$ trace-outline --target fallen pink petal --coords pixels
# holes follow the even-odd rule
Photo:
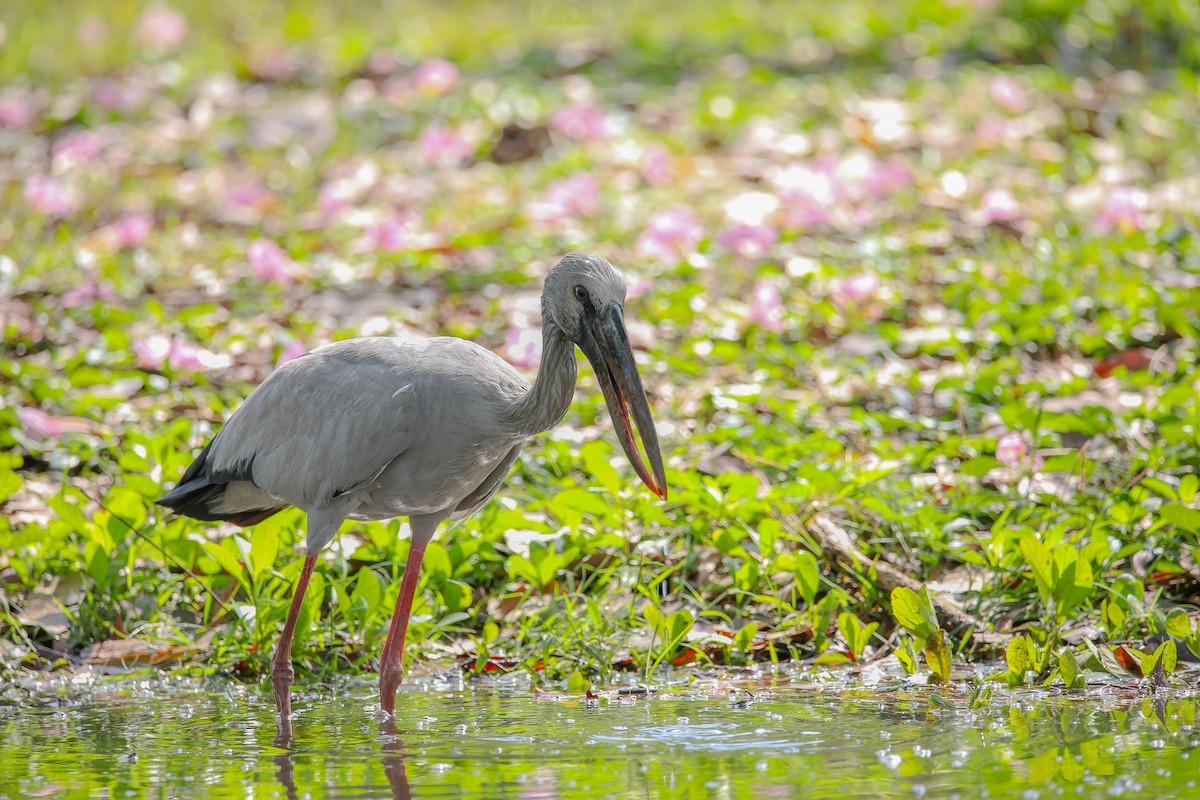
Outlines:
[[[543,336],[540,328],[519,326],[513,325],[508,331],[503,348],[506,360],[513,365],[521,369],[533,369],[539,366],[542,352]]]
[[[119,221],[97,232],[96,237],[101,244],[108,249],[117,250],[133,249],[142,246],[146,241],[153,227],[153,222],[148,216],[140,214],[126,214]]]
[[[1106,233],[1116,231],[1126,235],[1145,229],[1146,223],[1142,213],[1148,203],[1148,195],[1144,190],[1120,186],[1106,191],[1102,207],[1094,222],[1096,230]]]
[[[413,76],[413,82],[418,92],[430,96],[438,96],[444,94],[452,89],[458,80],[458,70],[452,63],[444,59],[434,58],[422,63]]]
[[[108,301],[115,298],[115,294],[111,286],[100,284],[93,280],[89,280],[74,285],[64,293],[61,301],[63,308],[73,308],[99,301]]]
[[[595,214],[600,207],[599,183],[588,173],[580,172],[551,184],[541,196],[527,204],[527,213],[532,221],[547,224],[560,223],[577,217]]]
[[[59,178],[45,175],[34,175],[27,180],[24,187],[24,198],[29,205],[42,214],[63,216],[72,214],[78,207],[78,198],[76,192]]]
[[[17,416],[23,432],[30,439],[42,441],[57,439],[71,433],[90,433],[93,429],[93,424],[88,420],[77,417],[58,417],[50,415],[37,408],[18,406],[16,410]]]
[[[461,131],[450,127],[444,123],[435,122],[423,131],[418,142],[421,154],[426,160],[436,164],[449,166],[461,163],[473,154],[474,146]]]
[[[675,172],[670,155],[665,147],[656,144],[645,147],[642,154],[640,167],[642,179],[647,183],[653,185],[663,184],[671,180]]]
[[[569,138],[578,141],[603,141],[609,137],[608,118],[604,112],[594,106],[577,104],[561,108],[551,116],[551,125]]]
[[[987,191],[982,199],[980,209],[980,217],[983,224],[991,224],[997,222],[1007,222],[1017,219],[1021,214],[1021,209],[1016,199],[1008,189],[997,188]]]
[[[1031,468],[1036,471],[1041,469],[1044,464],[1043,459],[1033,453],[1029,444],[1029,436],[1024,431],[1008,431],[997,440],[996,451],[996,458],[1004,466],[1015,469]]]
[[[263,281],[289,284],[296,280],[301,274],[297,264],[273,241],[265,239],[258,239],[251,242],[247,250],[247,258],[256,277]]]
[[[308,352],[308,349],[303,342],[297,339],[291,339],[281,350],[275,365],[277,367]]]
[[[28,127],[33,122],[34,112],[28,95],[22,91],[14,90],[7,90],[0,94],[0,128],[20,129]]]
[[[411,218],[398,215],[394,215],[380,222],[369,226],[363,235],[351,243],[350,250],[357,253],[381,253],[391,255],[412,249],[417,242],[414,222]]]
[[[989,85],[989,91],[992,98],[995,103],[1010,112],[1016,113],[1024,110],[1028,104],[1022,87],[1011,77],[1006,75],[998,75],[992,79]]]
[[[172,351],[172,341],[170,337],[160,334],[155,334],[148,337],[136,340],[132,344],[132,348],[137,359],[138,366],[147,369],[161,369],[166,363]]]
[[[717,238],[717,244],[747,260],[753,260],[763,258],[771,246],[779,240],[779,234],[774,228],[764,225],[741,224],[729,229],[721,233]]]
[[[178,337],[172,342],[168,362],[172,369],[196,372],[220,369],[226,368],[232,364],[232,358],[227,354],[217,354],[203,348],[188,340]]]
[[[774,280],[759,280],[754,285],[752,292],[749,312],[747,320],[752,323],[772,332],[781,332],[785,329],[784,311],[780,286]]]
[[[704,230],[691,209],[683,205],[656,213],[650,219],[647,227],[638,238],[637,247],[639,255],[664,263],[677,262],[694,252],[696,247],[703,238]]]
[[[188,32],[188,21],[182,14],[165,5],[156,4],[149,7],[143,14],[138,25],[138,36],[143,42],[154,45],[169,47],[179,44],[186,36]]]
[[[875,272],[863,271],[852,275],[841,281],[835,293],[835,299],[841,304],[846,306],[863,304],[876,298],[881,287],[881,282],[879,277]]]

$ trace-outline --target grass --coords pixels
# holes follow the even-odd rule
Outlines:
[[[522,668],[577,688],[618,671],[768,661],[834,666],[883,656],[947,680],[950,663],[1008,656],[1007,681],[1075,680],[1070,665],[1146,675],[1197,640],[1197,274],[1196,44],[1200,26],[1191,4],[1027,3],[852,2],[831,19],[817,4],[714,3],[682,15],[667,1],[637,15],[540,4],[378,5],[175,3],[186,24],[134,3],[78,4],[78,15],[43,15],[35,2],[7,8],[0,60],[0,194],[9,210],[0,225],[3,349],[0,419],[0,659],[7,675],[92,661],[175,662],[251,678],[263,673],[298,573],[303,516],[289,511],[245,531],[161,516],[153,506],[231,410],[283,355],[342,337],[380,333],[469,336],[522,362],[543,272],[567,249],[599,251],[635,285],[627,312],[669,465],[670,503],[652,503],[621,456],[589,371],[564,426],[529,445],[497,500],[429,546],[410,635],[412,660],[477,670]],[[313,676],[375,668],[408,546],[400,523],[348,525],[320,561],[295,647],[298,671]],[[995,640],[950,625],[936,598],[955,604]],[[839,561],[821,530],[845,530],[860,561]],[[435,56],[457,66],[454,80],[418,78]],[[516,161],[495,150],[506,129],[519,145]],[[887,586],[887,567],[916,581],[902,591]]]

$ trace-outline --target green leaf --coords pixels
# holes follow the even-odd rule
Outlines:
[[[1189,533],[1200,533],[1200,511],[1191,508],[1178,503],[1170,503],[1162,506],[1159,510],[1159,516],[1167,522]]]
[[[946,683],[950,680],[952,661],[948,638],[944,631],[939,630],[926,642],[925,653],[926,662],[937,682]]]
[[[917,656],[913,639],[909,637],[904,637],[901,646],[895,650],[895,654],[906,674],[913,675],[917,669]]]
[[[1065,686],[1069,689],[1079,688],[1076,683],[1078,679],[1082,684],[1079,665],[1073,653],[1070,649],[1065,649],[1058,655],[1058,662],[1059,670]]]
[[[668,646],[676,646],[685,639],[694,622],[693,614],[686,609],[680,609],[667,617],[665,624],[664,640]]]
[[[279,540],[277,532],[269,527],[261,526],[254,530],[252,535],[248,563],[252,579],[256,582],[268,571],[273,567],[278,552]]]
[[[811,606],[815,601],[816,595],[819,588],[820,572],[817,561],[813,554],[807,551],[800,551],[795,554],[795,572],[797,589],[807,605]]]
[[[1182,608],[1177,607],[1172,609],[1167,613],[1165,623],[1165,629],[1168,634],[1173,637],[1184,640],[1188,639],[1192,634],[1194,626],[1187,612]]]
[[[1161,665],[1163,671],[1168,675],[1173,674],[1177,666],[1177,646],[1174,640],[1167,638],[1156,650],[1153,656],[1155,666]]]
[[[1050,551],[1046,546],[1033,536],[1026,536],[1020,540],[1019,546],[1026,562],[1030,565],[1036,585],[1042,598],[1044,604],[1048,604],[1053,596],[1054,581],[1053,568],[1053,559]]]
[[[1018,637],[1010,641],[1006,649],[1006,662],[1008,670],[1008,683],[1014,687],[1023,683],[1025,673],[1029,668],[1028,648],[1025,642],[1026,637]]]
[[[911,633],[921,639],[929,639],[937,629],[936,621],[931,626],[921,596],[906,587],[899,586],[894,588],[891,594],[891,602],[893,615],[899,624]]]
[[[1193,473],[1189,473],[1181,479],[1178,491],[1180,501],[1184,503],[1191,503],[1200,488],[1200,477]]]
[[[438,542],[429,542],[420,567],[430,585],[435,587],[439,586],[450,579],[452,575],[452,565],[446,548]]]
[[[245,569],[237,557],[219,543],[204,540],[201,545],[205,552],[217,562],[223,569],[242,583],[249,583]]]
[[[574,694],[582,694],[586,692],[590,689],[591,684],[580,671],[573,671],[569,677],[567,685],[567,692]]]
[[[20,476],[15,472],[8,468],[0,468],[0,504],[14,495],[21,489],[23,482]]]

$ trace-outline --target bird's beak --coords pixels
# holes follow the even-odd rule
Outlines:
[[[623,310],[615,303],[602,312],[579,344],[593,366],[623,449],[640,478],[653,493],[665,500],[668,493],[664,469],[654,424],[623,320]],[[634,437],[635,424],[650,467],[643,460]]]

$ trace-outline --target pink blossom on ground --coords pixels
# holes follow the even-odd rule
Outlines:
[[[72,188],[58,178],[47,175],[34,175],[27,179],[24,188],[24,198],[32,207],[41,213],[49,215],[68,215],[75,211],[78,203],[76,195]]]
[[[277,360],[275,366],[278,367],[283,364],[308,352],[307,347],[299,339],[293,339],[283,347]]]
[[[188,340],[178,337],[173,342],[168,362],[173,369],[191,371],[198,371],[220,369],[226,368],[232,364],[232,358],[226,354],[217,354],[203,348]]]
[[[136,340],[132,344],[132,348],[137,358],[138,365],[143,368],[154,369],[159,369],[165,364],[171,353],[172,347],[172,340],[167,336],[160,334],[155,334],[145,338]]]
[[[986,192],[981,202],[980,215],[983,224],[990,224],[996,222],[1002,222],[1014,220],[1020,216],[1020,208],[1014,196],[1007,189],[995,188]]]
[[[7,90],[0,94],[0,128],[20,129],[28,127],[33,120],[34,115],[30,100],[25,92],[18,90]]]
[[[859,305],[875,299],[881,287],[881,282],[876,272],[864,271],[852,275],[844,279],[837,285],[833,293],[835,301],[844,306]]]
[[[911,173],[906,164],[897,158],[890,158],[882,160],[874,159],[865,179],[867,192],[878,198],[887,197],[907,187],[912,181]]]
[[[991,117],[983,120],[979,123],[977,130],[977,136],[981,144],[986,147],[997,146],[1012,146],[1018,144],[1024,136],[1020,127],[1015,121],[996,117]]]
[[[748,260],[762,258],[770,247],[778,241],[779,237],[778,232],[770,226],[762,225],[740,224],[721,233],[717,238],[717,243],[721,246]]]
[[[258,280],[277,282],[288,285],[301,275],[298,265],[275,242],[265,239],[257,239],[250,243],[247,249],[247,258]]]
[[[101,138],[96,132],[86,129],[77,129],[65,135],[52,146],[52,156],[55,167],[65,169],[92,161],[100,155],[103,145]]]
[[[438,96],[446,93],[454,86],[458,78],[458,71],[454,64],[444,59],[434,58],[423,62],[414,74],[413,81],[418,91],[428,96]]]
[[[1148,197],[1145,191],[1128,187],[1113,187],[1105,196],[1103,205],[1094,223],[1097,230],[1105,233],[1117,230],[1126,235],[1143,229],[1146,225],[1141,211],[1147,206]]]
[[[186,17],[165,5],[161,4],[155,4],[147,8],[140,19],[137,32],[140,39],[146,43],[166,47],[170,47],[176,45],[184,39],[188,31],[188,23]]]
[[[641,297],[654,286],[654,280],[648,276],[642,275],[631,275],[626,277],[627,300],[633,300]]]
[[[568,138],[579,141],[602,141],[608,138],[608,119],[604,112],[594,106],[581,104],[562,107],[552,115],[551,124]]]
[[[547,224],[560,223],[576,217],[594,214],[600,209],[599,185],[593,176],[585,172],[579,172],[552,183],[541,196],[527,204],[526,210],[532,221]]]
[[[141,246],[149,236],[153,226],[153,222],[148,216],[139,214],[126,214],[114,224],[100,230],[97,234],[98,239],[108,248],[118,250],[135,248]]]
[[[669,181],[674,175],[674,170],[669,153],[665,147],[656,144],[647,146],[643,151],[640,166],[642,179],[648,184],[657,185]]]
[[[503,348],[505,357],[512,365],[522,369],[533,369],[539,365],[542,352],[542,332],[540,328],[513,325],[508,331]]]
[[[775,281],[767,280],[758,280],[753,287],[749,312],[747,320],[769,331],[778,333],[784,330],[784,311],[780,287]]]
[[[724,209],[727,219],[732,223],[756,226],[764,225],[767,219],[779,209],[781,202],[774,194],[763,192],[745,192],[734,197],[724,204]]]
[[[275,197],[270,191],[260,186],[251,184],[237,184],[227,188],[222,199],[225,204],[242,208],[249,208],[261,210],[267,208],[274,203]]]
[[[102,285],[93,280],[89,280],[74,285],[64,293],[60,303],[65,308],[72,308],[100,300],[105,301],[113,299],[116,295],[109,285]]]
[[[43,441],[49,439],[57,439],[68,433],[86,433],[92,431],[92,425],[88,420],[77,417],[56,417],[48,414],[36,408],[19,406],[16,410],[17,415],[22,431],[28,438]]]
[[[805,164],[793,164],[772,175],[772,182],[783,205],[785,221],[789,228],[807,228],[822,225],[828,222],[831,209],[838,200],[830,175],[813,165]]]
[[[648,226],[639,237],[636,247],[639,255],[663,262],[676,262],[691,254],[704,236],[704,231],[691,209],[684,206],[679,206],[659,212],[651,217]]]
[[[474,146],[460,130],[452,128],[441,122],[434,122],[423,131],[419,140],[420,152],[427,161],[443,165],[453,165],[462,162],[474,152]]]
[[[1009,112],[1016,113],[1025,109],[1027,104],[1025,93],[1017,81],[1007,75],[998,75],[991,80],[989,87],[990,94],[994,102]]]
[[[1044,463],[1042,459],[1031,451],[1028,441],[1029,437],[1022,431],[1009,431],[998,439],[996,449],[996,458],[1003,465],[1010,468],[1031,468],[1035,470],[1041,469]]]
[[[130,113],[136,110],[145,100],[144,91],[139,87],[108,78],[100,78],[93,83],[91,92],[93,101],[103,110],[117,111],[123,113]]]
[[[416,243],[416,232],[413,218],[399,215],[393,215],[383,221],[368,227],[362,236],[352,242],[350,248],[352,252],[362,253],[366,252],[375,253],[396,254],[413,248]]]

